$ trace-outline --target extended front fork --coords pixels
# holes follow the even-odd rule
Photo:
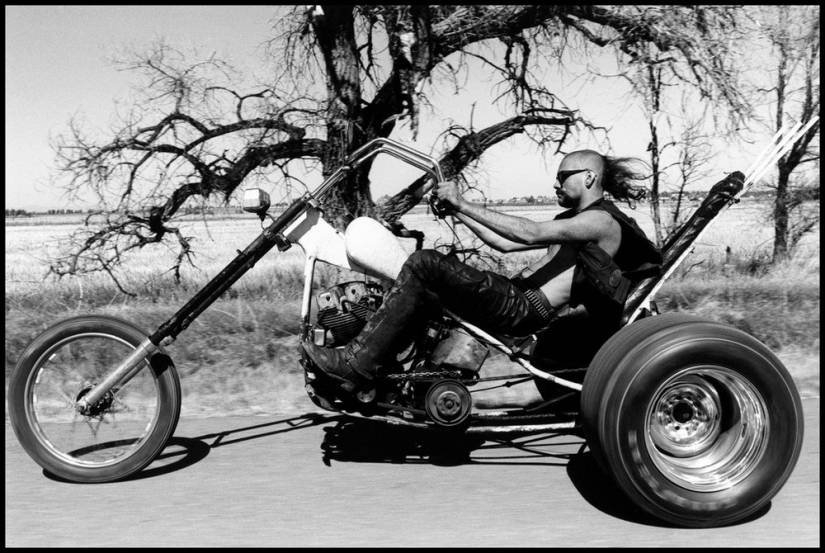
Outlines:
[[[100,382],[91,388],[75,405],[78,412],[85,414],[116,385],[123,386],[144,367],[144,362],[148,359],[164,345],[170,344],[197,317],[275,246],[285,250],[289,245],[281,233],[283,229],[310,206],[314,203],[310,195],[305,195],[291,205],[243,251],[232,261],[171,318],[159,327],[157,331],[142,342],[110,373]]]

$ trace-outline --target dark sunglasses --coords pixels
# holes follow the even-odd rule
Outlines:
[[[560,184],[562,184],[571,176],[582,172],[590,170],[588,169],[576,169],[578,170],[558,171],[557,174],[557,178]]]

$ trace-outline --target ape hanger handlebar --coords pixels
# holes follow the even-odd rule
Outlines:
[[[384,152],[428,173],[432,179],[434,185],[438,182],[445,180],[440,164],[438,160],[407,145],[385,138],[377,138],[360,147],[347,158],[344,164],[331,175],[310,195],[317,199],[324,195],[350,172],[369,159]],[[435,214],[441,216],[443,211],[438,204],[436,196],[430,193],[428,200]]]

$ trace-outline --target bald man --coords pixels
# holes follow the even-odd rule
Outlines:
[[[645,192],[628,184],[627,180],[639,178],[628,167],[628,159],[609,158],[591,150],[582,150],[566,155],[560,165],[554,187],[560,205],[569,209],[552,220],[535,221],[490,210],[466,201],[453,181],[438,182],[433,191],[442,205],[490,246],[502,253],[544,248],[547,252],[540,260],[513,278],[473,268],[456,259],[433,250],[420,250],[410,256],[381,306],[354,340],[342,349],[324,348],[307,341],[302,345],[314,368],[339,384],[347,392],[370,389],[383,364],[393,362],[396,352],[429,317],[438,316],[445,308],[467,321],[493,334],[527,335],[545,326],[563,306],[583,304],[593,314],[617,323],[632,280],[626,275],[661,263],[661,254],[634,222],[604,197],[606,191],[618,199],[639,199]]]

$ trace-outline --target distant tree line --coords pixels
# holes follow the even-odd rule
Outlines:
[[[556,200],[554,197],[544,196],[526,196],[522,197],[513,197],[509,199],[493,199],[486,203],[490,203],[498,205],[505,204],[555,204]],[[777,194],[775,189],[756,190],[750,189],[742,198],[761,200],[773,200]],[[682,198],[691,201],[702,201],[707,194],[707,190],[687,190],[682,192]],[[819,190],[815,187],[807,187],[800,194],[800,199],[804,201],[811,200],[819,200]],[[663,201],[673,201],[677,200],[678,192],[661,197]],[[477,203],[485,203],[484,201],[477,201]]]
[[[26,217],[46,215],[56,215],[79,214],[83,214],[87,212],[83,210],[61,209],[51,209],[44,211],[29,211],[22,209],[5,209],[5,217]]]
[[[5,211],[5,217],[26,217],[50,215],[61,215],[84,214],[88,212],[80,209],[50,209],[43,211],[29,211],[22,209],[7,209]],[[547,196],[526,196],[507,199],[493,199],[486,201],[478,201],[481,203],[498,205],[507,204],[555,204],[555,198]],[[188,206],[182,209],[184,214],[217,215],[232,213],[242,214],[244,210],[239,206],[220,207],[204,206]],[[751,189],[744,197],[760,200],[773,200],[776,195],[776,191],[772,189],[758,190]],[[801,189],[797,199],[801,201],[819,201],[819,187],[807,187]],[[704,198],[706,191],[684,191],[684,198],[688,200],[695,200],[700,201]],[[288,206],[288,202],[279,202],[272,205],[272,209],[281,209]],[[663,199],[674,201],[676,194]]]

